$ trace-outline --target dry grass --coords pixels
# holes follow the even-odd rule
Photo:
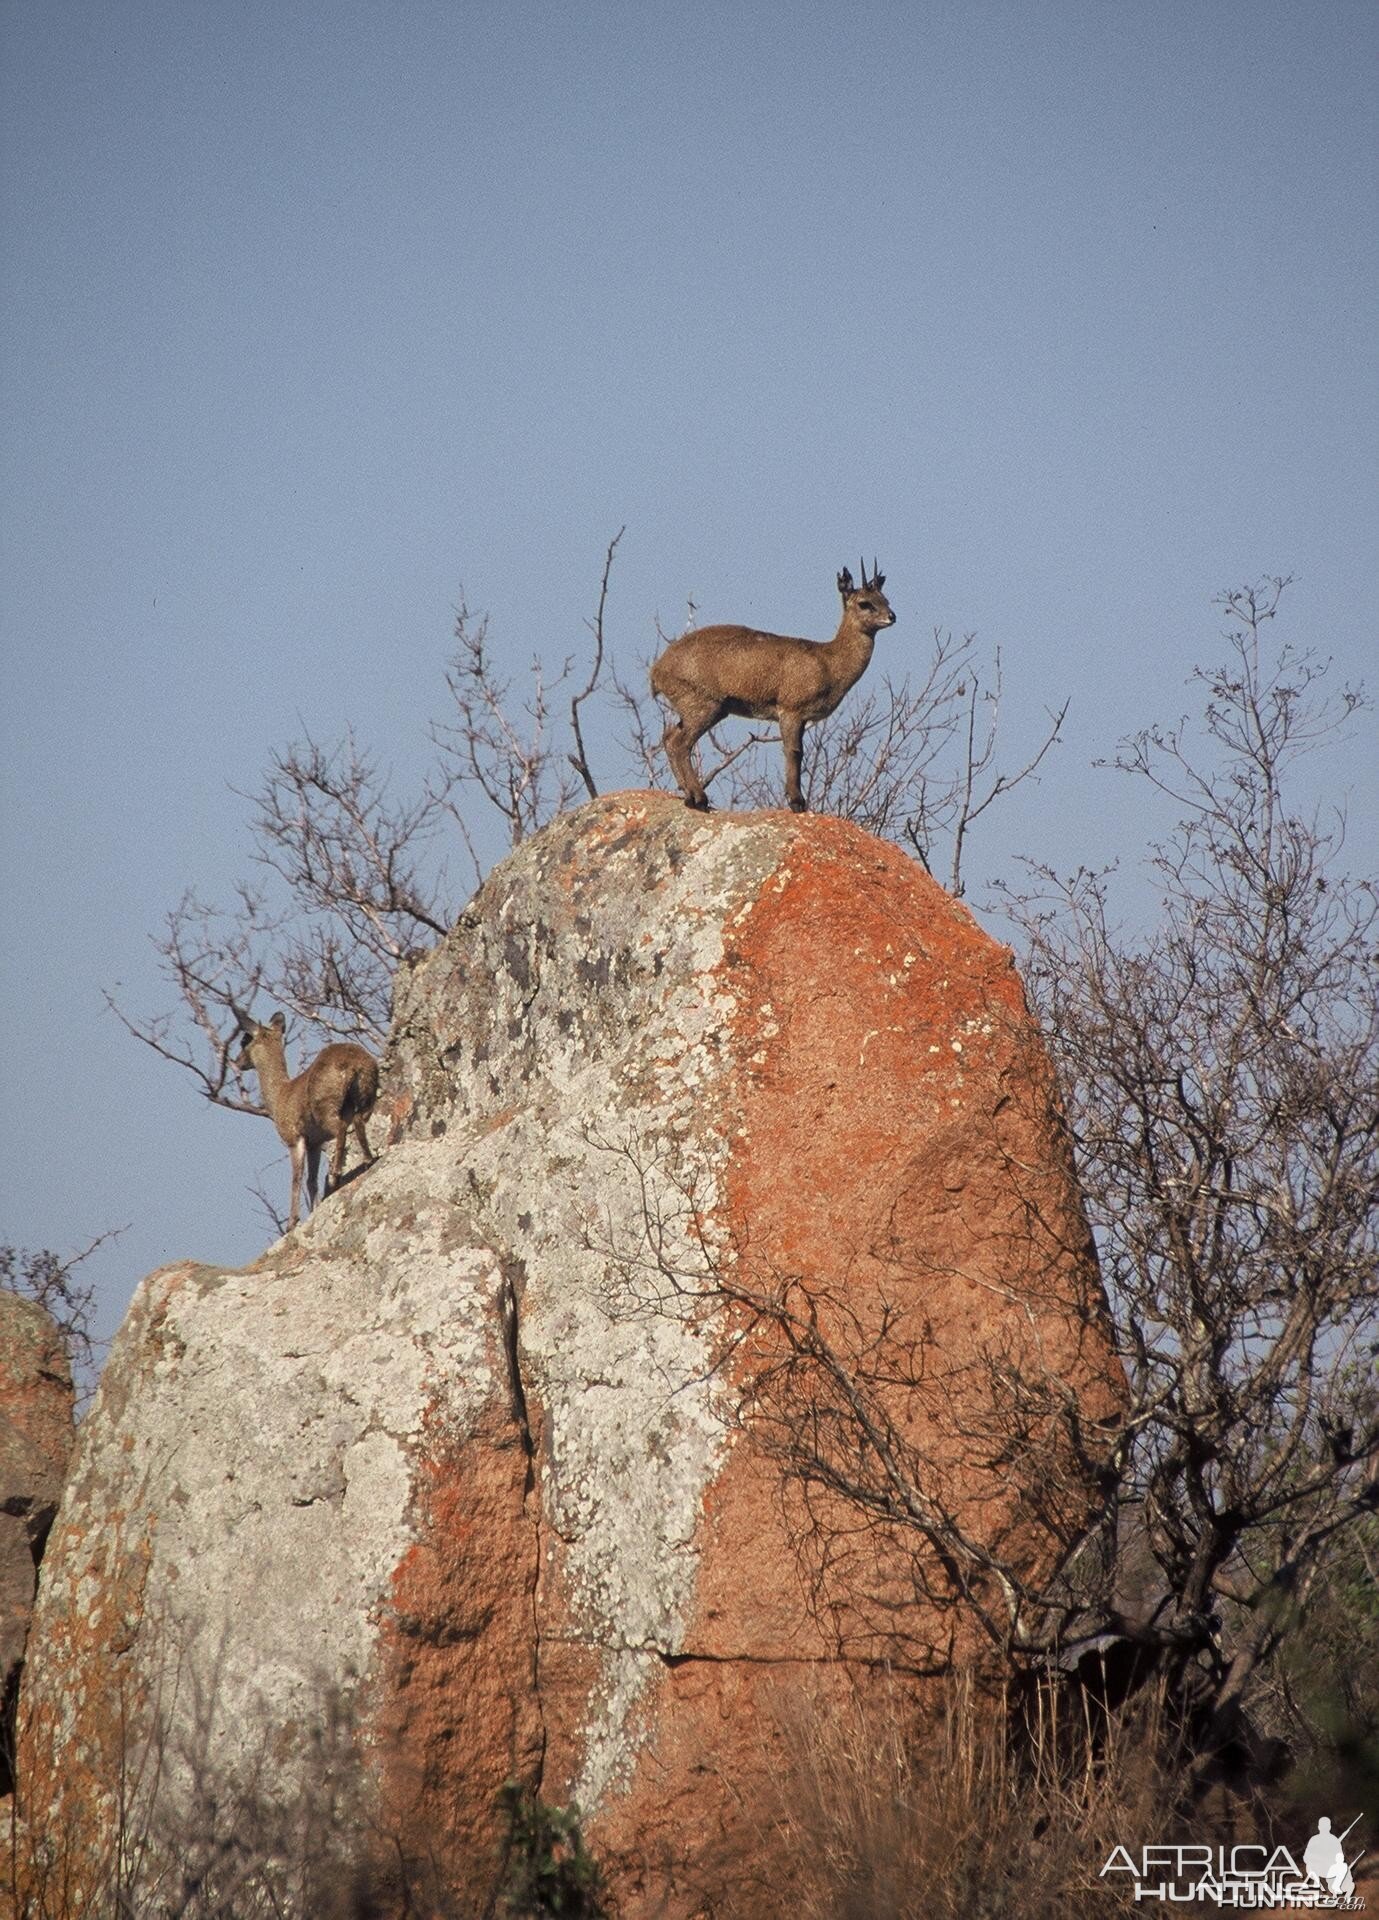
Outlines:
[[[173,1741],[155,1712],[151,1734],[136,1733],[139,1716],[119,1714],[115,1742],[78,1803],[54,1790],[63,1755],[44,1756],[45,1744],[31,1727],[30,1766],[12,1800],[0,1804],[0,1920],[404,1920],[476,1920],[483,1902],[452,1897],[426,1836],[403,1835],[379,1819],[375,1782],[350,1702],[322,1688],[327,1710],[290,1770],[281,1765],[268,1730],[232,1770],[212,1759],[211,1731],[218,1706],[213,1691],[199,1701],[190,1735]]]
[[[856,1698],[847,1710],[797,1717],[791,1725],[790,1805],[781,1813],[779,1829],[800,1873],[798,1920],[1070,1920],[1106,1920],[1120,1902],[1099,1874],[1113,1847],[1168,1839],[1176,1791],[1156,1703],[1102,1723],[1046,1694],[1018,1727],[1003,1700],[990,1700],[961,1680],[953,1682],[940,1711],[920,1721],[895,1692]],[[1200,1815],[1184,1838],[1204,1839]]]
[[[879,1683],[839,1704],[835,1696],[793,1695],[768,1717],[785,1733],[785,1751],[772,1750],[780,1797],[756,1861],[788,1859],[789,1875],[750,1881],[751,1861],[739,1861],[737,1920],[956,1920],[1106,1920],[1127,1907],[1127,1887],[1099,1876],[1114,1847],[1255,1838],[1249,1809],[1219,1796],[1176,1818],[1188,1773],[1176,1760],[1161,1702],[1150,1691],[1121,1714],[1098,1716],[1087,1701],[1040,1691],[1018,1716],[1005,1698],[958,1678],[921,1712],[909,1691]],[[0,1920],[465,1920],[602,1915],[616,1911],[570,1817],[512,1789],[506,1797],[511,1842],[500,1884],[461,1892],[422,1834],[384,1831],[350,1714],[344,1707],[325,1726],[293,1791],[265,1755],[232,1784],[214,1773],[196,1744],[175,1754],[160,1746],[122,1753],[117,1816],[103,1856],[94,1862],[82,1834],[39,1830],[29,1806],[30,1821],[10,1834],[0,1802]],[[167,1823],[158,1783],[180,1773],[175,1832]],[[1282,1797],[1273,1795],[1291,1845],[1310,1829]]]

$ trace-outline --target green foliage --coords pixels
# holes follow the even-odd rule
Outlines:
[[[509,1823],[507,1880],[500,1909],[513,1920],[544,1920],[544,1916],[559,1916],[561,1920],[608,1920],[602,1871],[583,1840],[578,1809],[573,1804],[566,1808],[552,1807],[520,1782],[510,1779],[499,1794],[500,1805]]]
[[[1285,1789],[1288,1799],[1308,1812],[1379,1806],[1379,1517],[1369,1516],[1338,1542],[1327,1569],[1314,1588],[1311,1604],[1279,1651],[1266,1708],[1273,1709],[1281,1733],[1295,1758]]]

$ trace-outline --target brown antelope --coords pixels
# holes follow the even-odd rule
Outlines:
[[[257,1071],[261,1100],[290,1154],[292,1173],[289,1231],[297,1223],[304,1167],[309,1208],[315,1206],[321,1149],[328,1142],[334,1143],[325,1193],[340,1184],[351,1125],[367,1164],[375,1158],[368,1142],[365,1124],[373,1109],[378,1091],[378,1065],[371,1053],[355,1043],[329,1043],[303,1072],[291,1078],[286,1067],[284,1014],[276,1011],[269,1022],[261,1025],[232,1005],[240,1030],[241,1050],[233,1062],[237,1069]]]
[[[836,578],[844,609],[835,638],[823,643],[728,624],[697,629],[672,642],[651,667],[651,687],[679,716],[665,729],[664,746],[674,775],[690,808],[708,808],[707,794],[693,764],[693,749],[699,738],[727,715],[774,720],[779,724],[785,759],[786,795],[791,810],[805,811],[800,782],[803,728],[830,715],[870,664],[876,633],[896,619],[883,593],[884,578],[874,563],[870,580],[863,565],[860,587],[846,568]]]

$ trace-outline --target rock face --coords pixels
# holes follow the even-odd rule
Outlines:
[[[72,1376],[65,1348],[52,1318],[34,1301],[0,1289],[0,1795],[10,1791],[13,1708],[34,1599],[38,1565],[57,1509],[74,1441]]]
[[[576,1800],[624,1915],[768,1915],[789,1910],[791,1861],[772,1846],[798,1718],[884,1666],[922,1693],[925,1674],[979,1646],[888,1474],[917,1473],[960,1530],[1032,1565],[1087,1483],[1062,1452],[1036,1381],[1093,1421],[1115,1396],[1097,1275],[1040,1049],[1009,956],[898,850],[828,817],[694,815],[665,794],[612,795],[554,823],[495,870],[445,942],[400,981],[379,1114],[391,1114],[391,1143],[379,1160],[246,1271],[168,1268],[144,1281],[110,1357],[48,1555],[24,1695],[21,1778],[31,1817],[57,1815],[73,1859],[93,1859],[109,1835],[118,1749],[137,1736],[153,1801],[148,1829],[183,1846],[205,1800],[270,1789],[279,1805],[319,1791],[326,1732],[345,1728],[363,1768],[356,1831],[391,1835],[438,1863],[460,1912],[487,1913],[505,1861],[496,1794],[514,1776],[556,1805]]]

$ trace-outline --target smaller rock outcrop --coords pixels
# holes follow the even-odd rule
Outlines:
[[[0,1795],[10,1791],[14,1703],[35,1594],[38,1565],[58,1506],[74,1440],[72,1376],[59,1328],[43,1308],[18,1294],[0,1290]]]

